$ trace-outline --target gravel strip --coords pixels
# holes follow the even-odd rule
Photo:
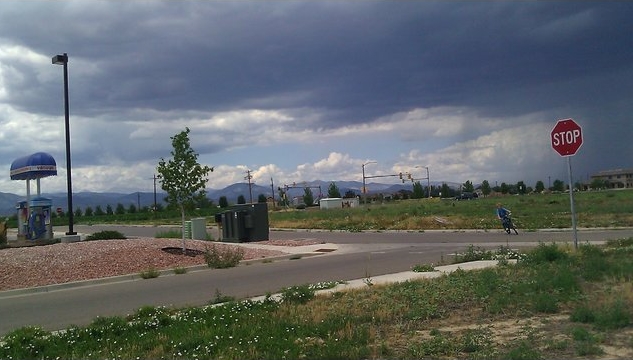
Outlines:
[[[176,255],[162,250],[164,248],[182,248],[182,241],[178,239],[152,238],[133,238],[135,239],[86,241],[16,248],[8,248],[0,250],[0,291],[41,286],[122,275],[135,274],[152,269],[163,270],[207,264],[203,255],[191,256]],[[225,248],[233,248],[241,245],[197,240],[186,240],[186,249],[203,251],[215,245],[221,251]],[[248,260],[283,255],[282,251],[242,247],[244,251],[244,260]],[[252,243],[257,244],[284,246],[301,246],[321,243],[309,240],[289,241],[279,241],[273,240]]]

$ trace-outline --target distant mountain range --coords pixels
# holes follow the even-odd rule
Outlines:
[[[114,209],[121,203],[126,209],[132,204],[140,208],[153,206],[156,195],[156,202],[165,205],[164,199],[166,195],[164,192],[138,192],[127,194],[117,193],[73,192],[73,207],[84,210],[90,206],[93,210],[99,205],[105,211],[108,204]],[[241,194],[249,202],[252,193],[253,202],[257,202],[260,193],[268,197],[273,196],[273,188],[269,186],[262,186],[252,183],[250,190],[248,183],[236,183],[219,190],[207,189],[207,197],[217,205],[221,196],[225,196],[230,203],[236,203],[238,198]],[[294,185],[288,184],[287,195],[291,198],[304,196],[304,187],[310,187],[315,198],[327,197],[328,188],[333,181],[315,181],[298,183]],[[384,184],[371,182],[366,184],[368,194],[393,194],[402,190],[412,190],[412,182],[401,184]],[[19,201],[25,201],[26,197],[13,194],[0,192],[0,216],[9,216],[16,213],[16,206]],[[356,195],[361,194],[362,182],[356,181],[334,181],[342,196],[349,191],[353,191]],[[65,211],[67,207],[67,198],[66,193],[42,193],[41,196],[52,200],[52,209],[61,208]],[[279,192],[277,187],[285,188],[285,185],[275,185],[274,194],[277,199]],[[441,186],[442,182],[431,182],[431,186]],[[459,187],[459,184],[447,183],[452,187]],[[32,193],[30,197],[36,197]]]

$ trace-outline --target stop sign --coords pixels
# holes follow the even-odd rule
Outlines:
[[[582,134],[582,128],[572,119],[564,119],[562,120],[558,120],[551,132],[551,140],[552,148],[562,156],[571,156],[575,154],[583,143]]]

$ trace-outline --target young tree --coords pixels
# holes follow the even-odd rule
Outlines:
[[[93,216],[93,210],[89,205],[85,210],[84,215],[88,217]]]
[[[219,204],[220,208],[227,208],[229,205],[228,200],[226,196],[221,196],[219,199]]]
[[[266,195],[262,194],[259,194],[258,197],[258,203],[267,203],[267,199]]]
[[[102,209],[100,205],[97,205],[95,211],[95,215],[100,216],[105,215],[105,213]]]
[[[491,187],[488,181],[489,180],[483,180],[481,186],[481,190],[484,197],[488,196],[491,192]]]
[[[523,181],[519,181],[516,185],[517,189],[517,193],[521,195],[525,194],[527,191],[527,189],[525,184]]]
[[[304,204],[308,205],[312,205],[314,201],[314,197],[311,188],[307,187],[305,188],[304,189],[304,193],[303,198]]]
[[[118,202],[115,213],[118,215],[122,215],[125,214],[125,208],[123,204],[119,203]]]
[[[240,194],[237,199],[237,204],[246,204],[246,199],[244,195]]]
[[[463,191],[466,192],[474,192],[474,187],[473,183],[469,180],[468,180],[464,183],[463,184]]]
[[[442,198],[447,198],[452,196],[452,190],[447,183],[442,183],[440,192]]]
[[[418,181],[416,181],[413,185],[413,193],[412,198],[415,199],[420,199],[424,198],[425,192],[424,194],[424,190],[420,182]]]
[[[591,182],[590,187],[593,189],[603,189],[608,187],[608,183],[604,180],[599,178],[594,178]]]
[[[190,208],[206,196],[206,185],[208,181],[208,174],[213,171],[213,167],[203,166],[198,163],[198,155],[191,147],[189,137],[190,130],[187,126],[185,130],[171,137],[173,149],[171,152],[173,158],[167,161],[162,157],[157,167],[161,187],[167,194],[166,201],[171,205],[175,206],[180,209],[182,224],[182,240],[183,254],[186,254],[185,237],[185,210]]]
[[[565,184],[562,180],[556,179],[553,183],[552,190],[555,191],[563,192],[565,189]]]
[[[535,187],[535,191],[538,193],[542,193],[544,190],[545,189],[543,181],[540,180],[536,182]]]
[[[334,182],[331,182],[331,183],[328,188],[328,197],[331,198],[341,198],[341,194],[339,189]]]
[[[109,203],[106,207],[106,214],[109,215],[113,215],[114,213],[111,205]]]

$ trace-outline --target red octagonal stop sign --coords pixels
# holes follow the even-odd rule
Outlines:
[[[582,128],[572,119],[564,119],[562,120],[558,120],[551,132],[551,140],[552,148],[562,156],[570,156],[575,155],[577,151],[583,143],[582,134]]]

